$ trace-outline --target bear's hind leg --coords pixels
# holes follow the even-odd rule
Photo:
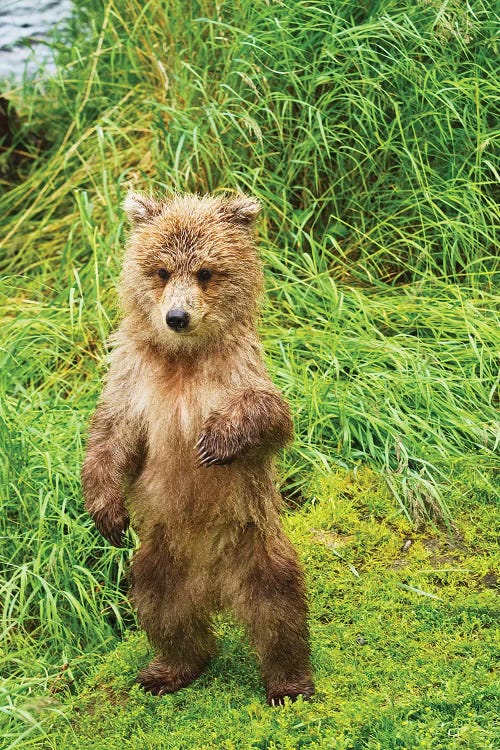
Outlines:
[[[172,693],[190,684],[201,674],[210,660],[214,650],[214,640],[208,623],[196,623],[192,621],[179,624],[177,628],[163,634],[162,641],[157,643],[159,647],[156,657],[138,674],[137,681],[145,691],[157,695]]]
[[[156,650],[156,656],[147,667],[139,673],[137,680],[145,690],[156,695],[171,693],[189,684],[201,674],[215,650],[215,640],[210,621],[210,616],[202,596],[193,597],[193,582],[188,575],[188,566],[173,557],[168,548],[164,527],[158,524],[151,536],[137,551],[132,562],[132,600],[137,609],[139,622]]]
[[[287,696],[293,701],[301,694],[305,700],[310,698],[314,692],[310,662],[310,652],[307,622],[307,606],[303,575],[294,548],[283,533],[266,538],[250,524],[245,531],[230,575],[231,585],[228,594],[232,600],[231,605],[239,619],[245,623],[260,660],[268,704],[281,705]]]

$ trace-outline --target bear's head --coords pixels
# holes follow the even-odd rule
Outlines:
[[[124,208],[131,223],[132,230],[125,255],[121,281],[121,298],[122,306],[131,323],[140,327],[142,336],[173,352],[199,349],[233,335],[238,326],[247,325],[254,317],[262,284],[262,270],[255,248],[253,226],[261,207],[255,199],[244,196],[224,197],[185,195],[158,200],[130,191],[124,203]]]

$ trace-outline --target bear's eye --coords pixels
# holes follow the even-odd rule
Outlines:
[[[159,268],[157,274],[158,272],[158,276],[163,280],[167,280],[168,279],[170,275],[168,271],[164,268]]]
[[[209,269],[203,268],[198,271],[197,276],[198,280],[201,282],[205,282],[209,281],[212,276],[212,272]]]

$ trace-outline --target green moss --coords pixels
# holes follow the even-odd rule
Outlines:
[[[73,750],[215,749],[224,748],[383,750],[410,748],[488,750],[499,746],[500,732],[496,722],[500,705],[500,689],[494,667],[499,645],[496,581],[492,573],[499,556],[492,538],[492,528],[498,523],[494,506],[486,506],[472,524],[468,512],[458,516],[455,536],[427,526],[417,534],[401,513],[395,513],[389,494],[371,470],[338,474],[321,480],[306,506],[286,519],[287,530],[298,548],[307,573],[310,594],[312,650],[318,693],[310,703],[300,701],[278,710],[266,707],[257,664],[240,629],[223,617],[217,621],[220,651],[202,678],[175,695],[158,698],[144,694],[134,682],[137,671],[151,656],[143,633],[132,633],[102,662],[80,692],[61,704],[65,714],[34,747]]]

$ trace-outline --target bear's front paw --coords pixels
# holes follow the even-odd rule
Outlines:
[[[195,446],[198,456],[198,467],[204,467],[215,465],[225,465],[229,464],[243,451],[246,446],[243,440],[238,439],[238,433],[228,425],[220,425],[208,419],[206,424]]]
[[[122,508],[118,511],[100,510],[91,515],[98,530],[104,538],[114,546],[120,548],[124,546],[124,535],[129,526],[130,521],[129,514]]]

